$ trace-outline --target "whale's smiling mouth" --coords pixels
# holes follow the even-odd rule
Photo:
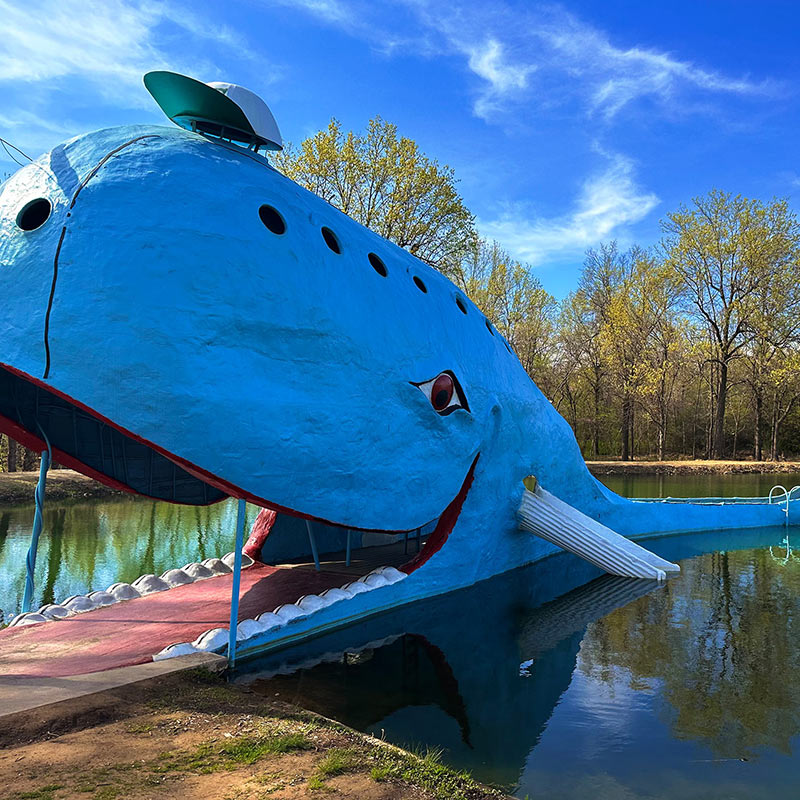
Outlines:
[[[54,460],[113,488],[163,501],[193,505],[205,505],[217,502],[229,496],[241,497],[255,504],[284,514],[342,527],[339,522],[308,514],[302,510],[283,507],[265,498],[254,495],[142,438],[125,429],[76,400],[33,377],[0,362],[0,431],[33,450],[42,451],[50,444]],[[476,456],[458,493],[440,515],[423,548],[402,569],[408,574],[419,568],[442,548],[457,520],[472,483],[479,455]],[[403,532],[395,529],[386,529],[380,532]]]

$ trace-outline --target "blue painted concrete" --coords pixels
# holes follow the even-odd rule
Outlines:
[[[532,382],[499,333],[488,326],[482,313],[446,278],[273,170],[264,159],[175,128],[136,126],[103,130],[73,139],[17,173],[0,189],[0,362],[41,380],[46,364],[43,332],[59,238],[65,227],[49,327],[51,366],[45,384],[79,401],[126,430],[229,483],[240,494],[351,528],[409,531],[436,519],[457,495],[476,456],[475,479],[447,544],[426,564],[403,581],[315,613],[318,624],[328,615],[359,615],[462,587],[545,557],[554,547],[518,530],[515,517],[525,475],[536,475],[544,488],[621,533],[635,538],[661,532],[755,528],[785,521],[779,505],[677,505],[634,503],[613,494],[588,473],[570,427]],[[417,385],[450,369],[465,391],[469,407],[441,417]],[[36,231],[22,232],[14,222],[24,203],[45,196],[54,204],[51,218]],[[276,236],[260,222],[260,205],[272,205],[286,220],[286,234]],[[341,242],[341,255],[329,250],[319,230],[329,226]],[[367,259],[372,251],[385,262],[389,277],[381,277]],[[426,294],[414,284],[414,275],[425,281]]]

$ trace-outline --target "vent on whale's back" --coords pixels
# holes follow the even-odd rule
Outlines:
[[[190,77],[167,71],[151,71],[144,76],[144,85],[170,120],[181,127],[221,139],[246,145],[257,152],[261,148],[274,151],[283,149],[283,141],[276,121],[266,102],[252,91],[236,84],[221,82],[204,83]]]

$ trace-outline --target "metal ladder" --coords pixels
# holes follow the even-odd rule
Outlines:
[[[773,497],[777,491],[778,492],[776,502],[779,503],[784,502],[785,504],[783,510],[786,517],[786,525],[789,526],[789,514],[790,502],[795,491],[800,492],[800,486],[796,485],[787,491],[787,489],[782,485],[775,485],[770,491],[768,499],[768,504],[773,505]],[[781,491],[783,495],[780,494]]]

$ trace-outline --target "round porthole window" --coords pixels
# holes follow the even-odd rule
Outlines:
[[[464,302],[460,297],[456,297],[456,303],[459,309],[462,313],[466,315],[468,312],[467,313],[467,308]]]
[[[32,231],[40,227],[46,222],[50,215],[52,208],[50,201],[45,198],[38,198],[26,204],[19,212],[16,219],[16,223],[19,228],[24,231]]]
[[[281,214],[273,207],[269,205],[262,205],[259,209],[259,217],[266,228],[276,235],[281,235],[285,233],[286,229],[286,224]]]
[[[384,263],[376,254],[372,252],[368,254],[368,259],[370,263],[377,273],[383,277],[388,277],[388,271]]]
[[[326,243],[330,250],[337,254],[341,254],[341,247],[338,239],[334,232],[329,227],[322,227],[321,230],[322,235]]]
[[[425,284],[418,276],[413,276],[413,280],[418,289],[423,293],[427,293],[427,288]]]

